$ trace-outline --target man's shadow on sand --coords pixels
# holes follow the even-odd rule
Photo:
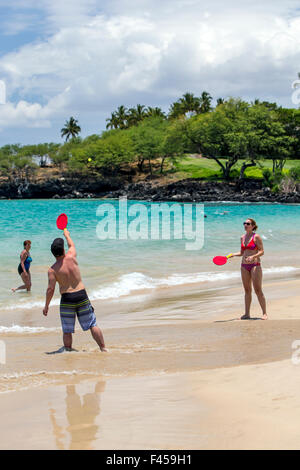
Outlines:
[[[78,350],[71,348],[67,348],[63,346],[57,350],[50,352],[45,352],[45,354],[49,355],[56,354],[60,354],[66,352],[78,352]]]

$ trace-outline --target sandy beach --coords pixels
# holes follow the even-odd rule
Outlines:
[[[50,313],[47,333],[21,335],[20,339],[8,332],[0,336],[7,346],[7,365],[1,366],[0,397],[1,425],[1,449],[279,449],[295,449],[299,447],[297,436],[300,407],[299,389],[300,375],[296,349],[292,348],[293,341],[300,340],[300,324],[298,320],[299,281],[295,279],[286,281],[273,280],[265,283],[264,290],[268,300],[269,321],[261,321],[257,299],[253,298],[252,321],[238,321],[241,311],[236,306],[242,306],[242,291],[240,286],[228,289],[221,294],[225,307],[210,318],[196,319],[201,297],[195,285],[175,290],[165,289],[134,304],[136,312],[147,304],[150,324],[140,324],[135,316],[129,326],[117,320],[115,325],[98,315],[100,326],[104,329],[109,354],[99,353],[90,336],[77,329],[74,339],[74,353],[60,353],[61,335],[56,305]],[[177,320],[163,320],[164,307],[174,308],[173,301],[179,313]],[[111,309],[133,310],[132,299],[115,305],[107,302]],[[191,320],[183,320],[180,316],[180,308],[191,311]],[[95,303],[96,311],[105,308],[105,302]],[[33,327],[37,317],[31,313]],[[159,322],[151,312],[159,313]],[[42,315],[39,309],[35,315]]]
[[[300,7],[295,0],[259,2],[112,0],[42,1],[0,0],[0,417],[0,450],[100,450],[100,465],[195,465],[199,450],[300,450],[300,66]],[[173,457],[152,462],[150,455],[166,452]]]

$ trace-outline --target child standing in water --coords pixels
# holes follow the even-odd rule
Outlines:
[[[20,255],[20,263],[18,267],[18,272],[21,277],[24,284],[16,288],[12,288],[13,293],[14,292],[18,290],[25,289],[26,289],[28,293],[31,289],[31,278],[30,267],[32,260],[31,255],[30,257],[31,241],[29,240],[25,240],[23,244],[24,248]]]

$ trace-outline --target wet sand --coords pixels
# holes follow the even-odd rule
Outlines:
[[[127,300],[109,308],[117,308],[124,313],[124,321],[114,321],[113,310],[109,317],[98,315],[99,323],[104,331],[109,353],[105,354],[98,351],[89,334],[78,331],[74,336],[76,352],[51,354],[45,353],[58,351],[61,346],[61,335],[57,313],[42,324],[55,330],[33,334],[3,334],[0,339],[5,340],[7,351],[6,365],[0,365],[1,449],[82,449],[238,449],[298,448],[297,433],[300,411],[300,400],[298,393],[300,382],[299,365],[292,363],[292,343],[300,338],[298,280],[267,282],[264,289],[268,300],[269,321],[261,321],[258,303],[253,298],[252,321],[240,321],[242,301],[241,287],[232,288],[223,293],[221,310],[211,300],[211,307],[216,306],[215,314],[200,316],[201,300],[194,286],[176,290],[175,300],[170,289],[135,303],[135,311],[127,326],[125,310],[131,311],[132,305]],[[30,313],[32,326],[38,324],[39,311]],[[173,320],[164,315],[167,309],[178,313]],[[147,304],[148,318],[138,319]],[[183,310],[191,317],[184,320]]]
[[[1,418],[1,449],[193,449],[299,449],[299,427],[300,405],[299,393],[300,379],[299,369],[287,360],[280,362],[161,375],[86,379],[70,378],[64,384],[3,395],[0,402]]]

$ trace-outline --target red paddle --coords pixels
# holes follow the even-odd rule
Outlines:
[[[68,218],[66,214],[63,213],[58,216],[56,223],[58,229],[62,230],[66,229],[68,222]]]
[[[219,266],[226,264],[229,258],[232,257],[232,254],[230,254],[226,256],[217,256],[213,258],[214,265],[215,264]]]

